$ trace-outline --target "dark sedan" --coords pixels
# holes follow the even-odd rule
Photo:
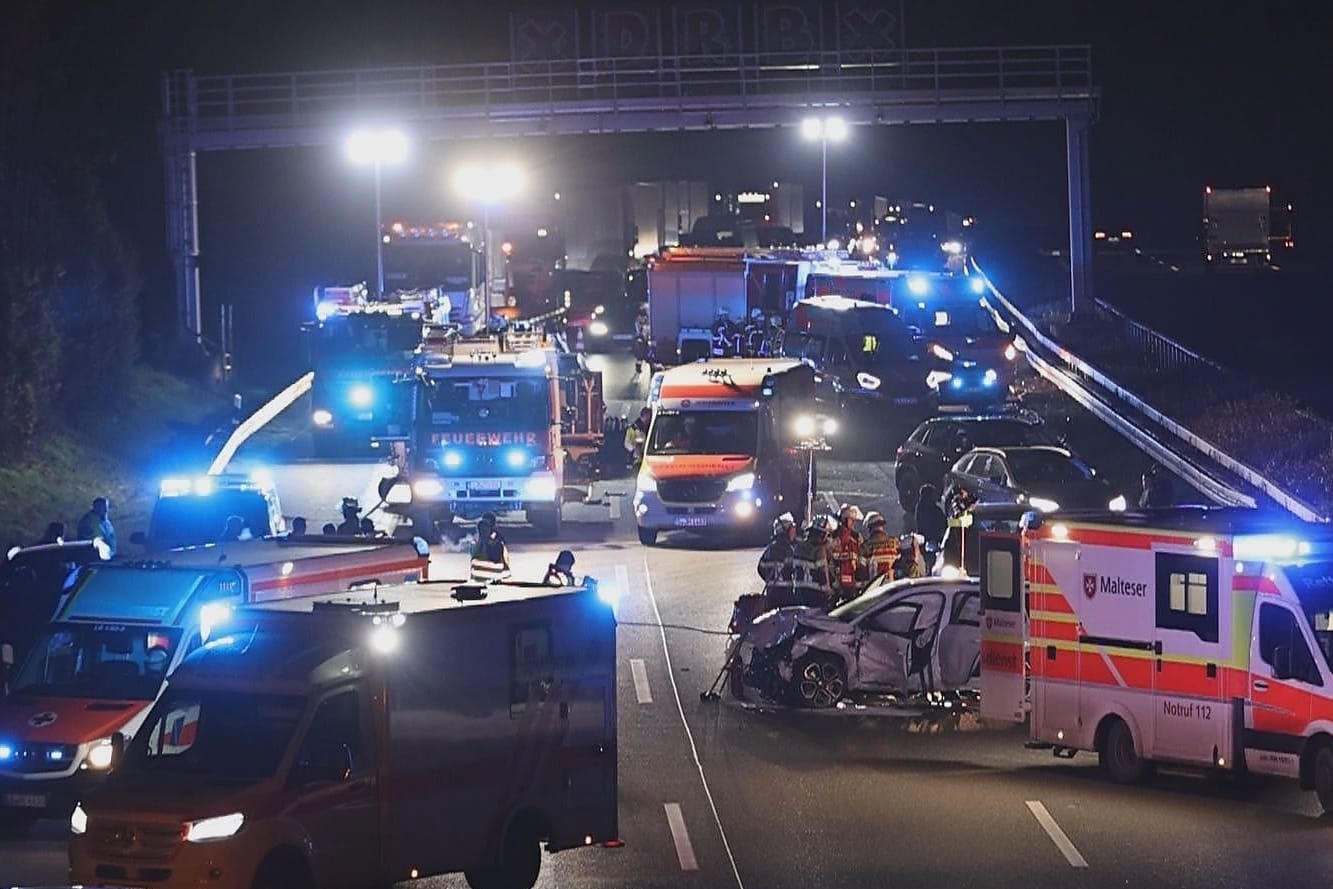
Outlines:
[[[959,497],[965,494],[977,502],[1028,505],[1042,512],[1053,512],[1064,509],[1098,509],[1125,510],[1127,503],[1126,498],[1112,489],[1096,471],[1066,449],[1052,446],[1030,446],[998,448],[975,448],[957,461],[949,473],[944,498],[944,506],[947,514]]]
[[[914,509],[921,484],[930,484],[943,491],[946,475],[959,458],[975,447],[999,447],[1061,444],[1058,438],[1050,433],[1039,416],[1029,411],[1015,410],[973,415],[951,415],[935,417],[920,424],[897,451],[895,462],[895,479],[900,502],[904,509]]]

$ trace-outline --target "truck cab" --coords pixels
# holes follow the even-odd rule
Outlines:
[[[824,432],[817,417],[814,370],[798,361],[779,359],[715,359],[672,368],[654,377],[648,399],[653,414],[633,501],[640,542],[651,546],[665,530],[727,530],[750,538],[768,534],[770,519],[786,511],[803,516],[814,473],[813,459],[808,440]]]
[[[614,612],[593,580],[576,587],[493,584],[483,600],[468,596],[449,583],[381,588],[379,596],[241,610],[177,671],[105,784],[85,796],[71,819],[71,878],[82,883],[205,885],[219,889],[354,889],[462,871],[476,889],[529,889],[538,877],[543,846],[548,853],[609,843],[618,838],[616,742],[616,637]]]
[[[110,767],[110,739],[116,732],[132,736],[167,678],[184,656],[208,641],[217,622],[239,605],[345,591],[360,585],[416,580],[425,576],[427,560],[416,545],[405,541],[256,541],[200,547],[169,553],[171,561],[98,563],[85,566],[12,678],[10,695],[0,707],[0,822],[22,829],[40,817],[64,817],[87,787],[104,777]]]

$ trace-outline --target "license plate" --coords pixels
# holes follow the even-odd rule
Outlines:
[[[355,418],[359,421],[369,421],[373,420],[374,416],[373,412],[367,412],[363,413],[358,413]]]
[[[3,799],[5,805],[10,807],[42,809],[46,808],[47,798],[45,794],[29,794],[5,793]]]
[[[474,494],[498,496],[500,492],[500,484],[493,482],[474,482],[467,483],[467,489],[470,494]]]
[[[918,403],[918,399],[913,397],[898,397],[893,400],[894,404],[899,405],[913,405]]]
[[[674,522],[677,527],[706,527],[708,521],[703,517],[677,517]]]

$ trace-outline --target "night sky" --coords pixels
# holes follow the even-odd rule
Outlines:
[[[1315,3],[905,2],[905,33],[908,47],[1090,43],[1103,102],[1092,136],[1094,223],[1105,228],[1133,228],[1146,244],[1187,248],[1197,234],[1202,186],[1268,184],[1296,205],[1298,243],[1308,255],[1321,255],[1330,238],[1329,77],[1324,59],[1328,28]],[[205,74],[504,59],[508,54],[507,10],[535,4],[416,2],[90,2],[79,4],[48,4],[75,71],[66,87],[106,157],[113,216],[127,229],[149,275],[151,311],[174,312],[163,237],[160,161],[154,135],[162,70],[185,65]],[[349,168],[336,150],[208,154],[200,160],[204,290],[210,306],[223,296],[237,304],[238,334],[296,323],[315,284],[369,276],[369,177]],[[852,142],[838,149],[831,189],[921,197],[992,220],[1054,247],[1064,238],[1064,145],[1059,124],[880,128],[855,132]],[[535,186],[569,189],[607,179],[704,178],[724,189],[777,179],[803,179],[811,196],[818,183],[818,155],[792,135],[753,133],[581,138],[509,143],[501,148],[532,167]],[[385,178],[386,214],[451,215],[443,170],[447,162],[485,147],[421,149],[411,165]]]

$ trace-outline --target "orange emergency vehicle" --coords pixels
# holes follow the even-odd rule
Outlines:
[[[214,624],[235,606],[333,593],[375,583],[398,583],[427,577],[427,551],[421,542],[312,538],[289,540],[268,539],[188,548],[167,553],[164,561],[89,564],[83,568],[11,680],[9,696],[0,707],[0,828],[20,832],[40,817],[66,817],[81,794],[110,771],[112,736],[134,734],[177,663],[208,641]]]
[[[1316,792],[1325,810],[1333,810],[1333,672],[1330,668],[1330,613],[1333,609],[1333,529],[1255,510],[1185,507],[1136,513],[1025,514],[1019,522],[982,520],[979,557],[984,610],[981,647],[983,716],[1014,721],[1030,718],[1030,740],[1068,758],[1079,750],[1095,751],[1111,779],[1125,784],[1144,778],[1156,762],[1292,777]]]

